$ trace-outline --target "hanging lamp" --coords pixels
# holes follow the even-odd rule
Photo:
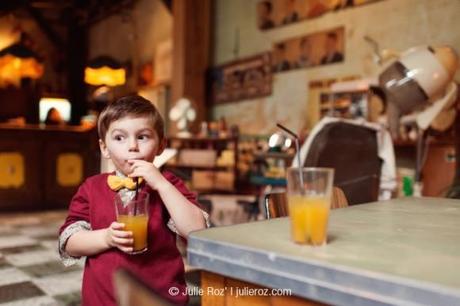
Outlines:
[[[104,56],[99,56],[90,61],[88,65],[85,69],[85,82],[88,84],[97,86],[102,85],[112,86],[116,86],[125,84],[126,80],[126,71],[119,62],[109,56],[103,55]]]
[[[20,42],[12,45],[0,51],[0,85],[9,85],[11,84],[19,86],[22,78],[38,79],[43,75],[44,67],[35,53]]]

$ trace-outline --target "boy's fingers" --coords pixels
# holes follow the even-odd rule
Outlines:
[[[123,229],[125,225],[123,224],[125,223],[112,222],[111,227],[111,228],[116,230],[117,229]]]
[[[137,164],[138,166],[137,160],[128,160],[129,165],[130,163],[131,168],[134,168]]]
[[[139,178],[143,177],[143,171],[139,168],[135,168],[137,169],[133,169],[131,173],[128,176],[128,177],[133,178],[139,177]]]
[[[134,173],[136,173],[139,168],[138,166],[134,165],[131,166],[131,172],[127,175],[132,177]]]
[[[132,231],[124,231],[120,230],[122,231],[114,231],[113,234],[115,237],[122,238],[132,238]]]
[[[131,247],[120,247],[120,251],[121,250],[126,253],[130,253],[133,252],[133,248]]]
[[[129,238],[114,238],[114,242],[118,245],[123,246],[132,246],[133,244],[133,239]]]

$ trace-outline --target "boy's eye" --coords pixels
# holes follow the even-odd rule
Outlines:
[[[121,135],[118,135],[114,136],[114,138],[116,141],[120,141],[123,140],[123,136]]]
[[[139,135],[138,138],[140,140],[145,140],[149,138],[149,135],[143,134],[144,135]]]

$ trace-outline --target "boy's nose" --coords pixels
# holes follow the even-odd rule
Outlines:
[[[129,151],[138,151],[138,144],[136,139],[131,139],[129,143]]]

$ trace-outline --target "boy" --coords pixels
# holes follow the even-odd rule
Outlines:
[[[116,222],[114,198],[117,192],[124,199],[132,199],[137,191],[128,189],[137,184],[133,182],[113,191],[110,186],[114,176],[106,173],[90,177],[82,184],[70,203],[68,216],[60,231],[59,247],[60,253],[66,265],[74,263],[76,257],[87,256],[85,265],[82,289],[82,305],[116,305],[112,280],[114,271],[120,267],[127,268],[159,294],[175,304],[186,304],[187,299],[182,258],[176,246],[176,233],[185,238],[192,231],[206,228],[208,216],[198,207],[195,195],[187,190],[182,181],[168,172],[161,173],[152,163],[155,157],[163,151],[165,145],[163,120],[154,106],[147,100],[139,96],[129,96],[120,99],[107,107],[101,114],[98,121],[99,142],[102,155],[112,161],[116,168],[115,175],[123,179],[130,178],[141,178],[140,189],[150,194],[148,232],[148,247],[146,252],[136,255],[129,255],[133,250],[132,232],[124,231],[124,224]],[[173,296],[167,292],[173,286],[180,290],[179,294]]]

